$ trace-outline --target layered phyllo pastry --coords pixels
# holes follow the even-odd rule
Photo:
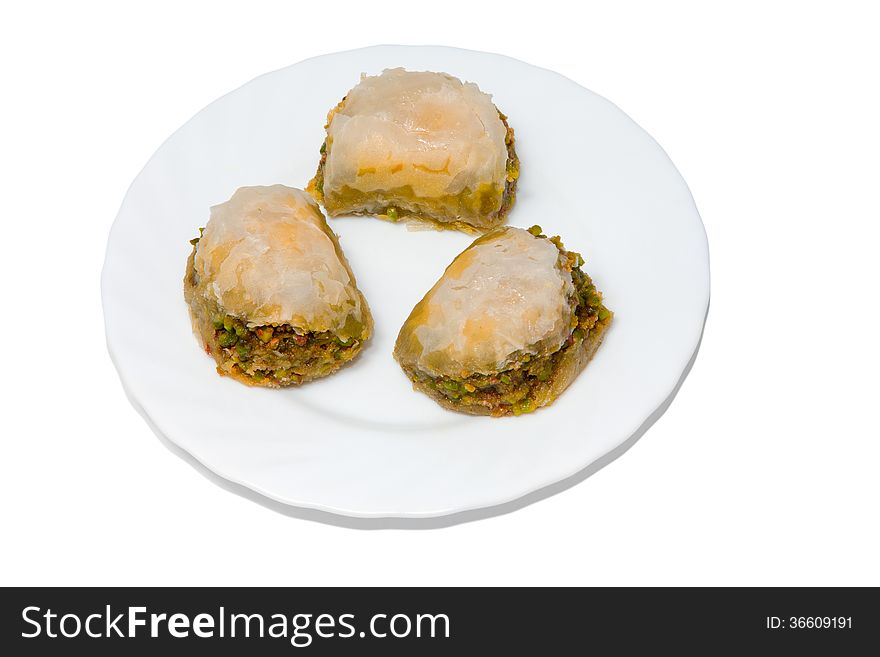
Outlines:
[[[416,390],[422,391],[448,409],[466,413],[497,416],[520,415],[550,404],[566,389],[592,358],[612,320],[612,314],[603,303],[602,296],[582,267],[585,262],[579,254],[565,249],[559,237],[546,237],[537,225],[528,230],[511,227],[498,228],[479,238],[453,260],[439,280],[412,311],[398,335],[394,355]]]
[[[494,105],[491,97],[476,86],[444,73],[407,71],[396,67],[376,76],[365,76],[329,114],[318,172],[307,188],[332,216],[351,213],[374,215],[393,221],[409,218],[425,219],[450,227],[487,229],[501,225],[514,201],[519,164],[514,147],[514,134],[503,114]]]
[[[183,290],[196,334],[217,364],[217,371],[249,385],[273,387],[295,385],[333,373],[359,353],[372,331],[372,316],[337,239],[314,200],[304,191],[279,185],[264,187],[242,187],[228,201],[211,208],[210,219],[195,240],[187,264]]]

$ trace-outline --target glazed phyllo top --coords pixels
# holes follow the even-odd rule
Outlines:
[[[306,192],[281,185],[263,187],[245,187],[238,189],[229,201],[212,207],[210,218],[198,242],[194,258],[194,271],[199,293],[208,297],[228,313],[245,319],[249,326],[287,324],[303,331],[344,333],[347,326],[355,327],[363,323],[366,312],[352,273],[333,234],[314,200]]]
[[[396,355],[402,365],[413,367],[432,376],[467,377],[474,373],[487,374],[501,371],[514,359],[526,354],[541,356],[558,350],[571,333],[576,296],[571,274],[565,267],[565,260],[556,244],[520,228],[506,227],[494,230],[478,239],[451,263],[441,278],[414,309],[402,328],[397,342]]]
[[[444,197],[488,187],[504,190],[508,149],[504,141],[507,131],[489,94],[482,92],[476,84],[463,82],[449,74],[432,72],[412,72],[397,68],[388,70],[377,76],[364,76],[359,84],[351,90],[331,117],[328,127],[328,152],[324,175],[324,193],[338,192],[345,187],[364,192],[405,188],[415,197]]]

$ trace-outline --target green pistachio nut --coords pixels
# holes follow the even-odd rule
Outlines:
[[[255,328],[255,332],[259,340],[263,343],[268,343],[272,339],[274,331],[273,327],[269,326]]]
[[[233,332],[226,330],[221,332],[218,339],[220,346],[225,348],[234,346],[238,340],[238,336]]]
[[[236,346],[236,351],[239,357],[243,362],[249,359],[251,355],[251,350],[249,346],[244,342],[239,342]]]

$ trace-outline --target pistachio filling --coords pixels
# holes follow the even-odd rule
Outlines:
[[[361,341],[354,338],[344,340],[330,332],[300,332],[293,326],[286,324],[249,327],[240,319],[217,312],[211,319],[213,332],[206,336],[206,348],[217,358],[219,367],[224,373],[239,377],[250,377],[264,385],[277,385],[281,386],[302,383],[304,379],[328,374],[353,358],[358,352]]]
[[[528,230],[538,238],[550,239],[560,251],[560,266],[571,274],[575,290],[572,300],[573,308],[570,333],[560,348],[553,353],[537,356],[524,352],[513,354],[507,367],[496,373],[487,374],[477,373],[461,378],[442,376],[434,377],[409,367],[403,369],[416,386],[424,390],[431,396],[461,410],[471,409],[496,416],[519,415],[537,410],[538,402],[552,385],[554,376],[567,351],[580,348],[590,337],[593,331],[604,330],[611,321],[612,313],[602,304],[602,296],[586,273],[581,270],[584,261],[580,254],[565,250],[559,237],[546,238],[538,225]]]

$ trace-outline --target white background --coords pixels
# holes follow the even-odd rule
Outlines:
[[[877,425],[880,215],[880,22],[868,3],[690,3],[338,2],[16,3],[0,15],[0,117],[3,417],[0,465],[0,585],[77,584],[333,585],[337,584],[758,585],[880,585],[880,432]],[[163,140],[203,106],[249,79],[314,55],[378,43],[441,44],[499,52],[560,72],[615,102],[661,143],[689,183],[708,230],[712,261],[712,302],[700,356],[668,413],[623,457],[567,492],[504,516],[443,529],[360,531],[289,518],[219,488],[163,446],[127,401],[105,348],[99,281],[107,233],[129,183]],[[561,132],[578,120],[560,114]]]

